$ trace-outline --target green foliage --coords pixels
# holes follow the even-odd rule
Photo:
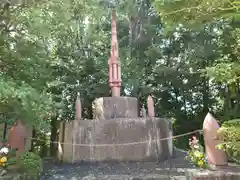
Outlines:
[[[218,148],[223,150],[227,153],[230,158],[231,159],[238,163],[240,163],[240,119],[235,119],[233,120],[225,121],[222,126],[218,131],[218,136],[216,137],[224,142],[222,143],[217,146]]]
[[[207,67],[207,72],[210,77],[214,77],[216,81],[223,83],[226,82],[227,84],[231,84],[236,82],[238,81],[240,77],[239,76],[240,63],[235,62],[233,63],[219,63],[212,67],[208,68]]]
[[[35,39],[28,33],[27,28],[22,22],[24,17],[20,15],[22,10],[23,12],[27,6],[25,8],[19,4],[12,4],[7,2],[2,2],[0,19],[2,28],[0,32],[1,49],[0,56],[0,65],[1,69],[0,78],[0,119],[1,123],[5,122],[10,125],[19,118],[22,121],[28,126],[34,126],[38,130],[44,130],[49,129],[49,121],[48,123],[49,116],[52,112],[52,103],[51,95],[46,92],[46,81],[48,78],[49,71],[47,65],[46,57],[47,57],[42,45],[39,40]],[[46,118],[46,122],[42,120]]]
[[[23,173],[27,174],[27,176],[31,179],[35,179],[37,180],[40,174],[43,170],[43,163],[41,158],[37,154],[30,152],[24,152],[21,156],[19,160],[19,166]]]
[[[240,1],[236,0],[235,1],[223,0],[215,0],[211,1],[207,0],[200,1],[196,0],[155,0],[154,5],[160,14],[161,18],[166,22],[168,26],[175,26],[179,24],[185,25],[189,25],[193,28],[198,26],[195,25],[199,25],[201,26],[207,23],[211,23],[217,20],[226,19],[230,18],[231,19],[239,18],[239,11]]]
[[[24,83],[20,84],[15,83],[12,79],[8,78],[8,79],[0,76],[0,88],[1,86],[0,94],[1,104],[0,102],[1,112],[1,120],[6,122],[6,120],[12,119],[13,121],[19,118],[26,124],[30,126],[34,126],[40,130],[46,129],[47,125],[47,121],[49,117],[48,113],[52,112],[51,111],[51,105],[52,101],[49,95],[43,92],[42,93],[38,91],[30,86]]]

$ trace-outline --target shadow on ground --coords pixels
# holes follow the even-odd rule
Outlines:
[[[45,170],[40,180],[129,180],[166,179],[171,179],[175,177],[178,179],[184,179],[184,174],[186,169],[193,168],[193,165],[186,161],[184,158],[186,156],[186,152],[178,150],[176,154],[176,158],[165,161],[160,163],[154,162],[146,162],[124,163],[99,163],[91,164],[87,163],[65,164],[47,163],[45,166]]]

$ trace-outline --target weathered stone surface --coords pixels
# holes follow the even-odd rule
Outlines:
[[[7,175],[0,177],[0,180],[21,180],[21,178],[20,174],[10,174],[8,175]]]
[[[139,117],[139,111],[138,102],[137,98],[129,97],[101,97],[103,98],[96,99],[93,103],[93,118],[101,120],[104,119],[123,118],[135,118]]]
[[[9,134],[8,135],[8,143],[12,149],[17,149],[16,155],[19,156],[20,156],[21,153],[24,152],[25,148],[25,140],[27,133],[27,129],[25,125],[19,120],[17,120],[14,125],[10,130]]]
[[[122,119],[100,120],[94,120],[78,121],[76,127],[77,127],[75,131],[76,143],[77,145],[72,147],[76,149],[74,155],[75,162],[80,161],[155,161],[167,159],[173,155],[173,147],[171,143],[172,139],[170,140],[158,140],[162,138],[167,138],[171,136],[171,124],[168,120],[164,119],[157,119],[157,118],[153,120],[149,118],[137,118],[135,119]]]
[[[153,174],[149,174],[143,177],[133,178],[131,179],[133,180],[169,180],[169,176],[167,175]]]
[[[91,175],[85,176],[81,179],[83,180],[96,180],[96,178],[93,174],[89,174]]]
[[[225,152],[216,148],[217,145],[223,143],[222,141],[216,140],[213,138],[217,136],[217,131],[220,127],[216,119],[209,113],[208,113],[205,118],[204,120],[203,127],[203,131],[204,139],[206,154],[208,158],[208,163],[210,164],[222,166],[227,164],[227,157]]]
[[[231,180],[240,179],[240,174],[239,172],[237,173],[233,171],[230,169],[227,171],[212,171],[204,169],[188,169],[185,174],[186,178],[186,180],[193,180],[191,179],[204,180],[221,179],[226,179]]]
[[[26,174],[14,171],[8,171],[6,175],[2,176],[0,176],[0,180],[20,180],[33,179],[35,180],[36,178],[37,177],[32,177]]]
[[[0,172],[0,177],[4,176],[7,172],[7,170],[3,169],[1,169]]]

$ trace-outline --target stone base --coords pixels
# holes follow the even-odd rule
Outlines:
[[[137,98],[129,97],[104,97],[96,99],[93,103],[93,118],[96,119],[105,119],[126,118],[135,118],[139,117],[139,111],[138,102]]]
[[[84,144],[81,146],[69,147],[64,145],[66,149],[64,153],[68,153],[65,155],[65,160],[73,158],[75,162],[120,162],[153,161],[162,161],[167,160],[173,156],[173,151],[172,139],[166,140],[160,140],[160,139],[169,137],[172,135],[171,124],[167,119],[162,119],[156,118],[153,120],[149,118],[131,118],[123,119],[96,120],[90,120],[78,121],[76,125],[75,136],[76,141],[75,144]],[[65,130],[65,134],[72,134],[72,128],[69,131]]]

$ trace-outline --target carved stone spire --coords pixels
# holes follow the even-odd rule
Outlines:
[[[112,96],[118,97],[120,96],[121,80],[121,70],[119,58],[118,45],[117,37],[116,16],[116,12],[114,8],[112,11],[112,32],[111,49],[111,53],[108,61],[109,69],[109,85],[111,89]]]

